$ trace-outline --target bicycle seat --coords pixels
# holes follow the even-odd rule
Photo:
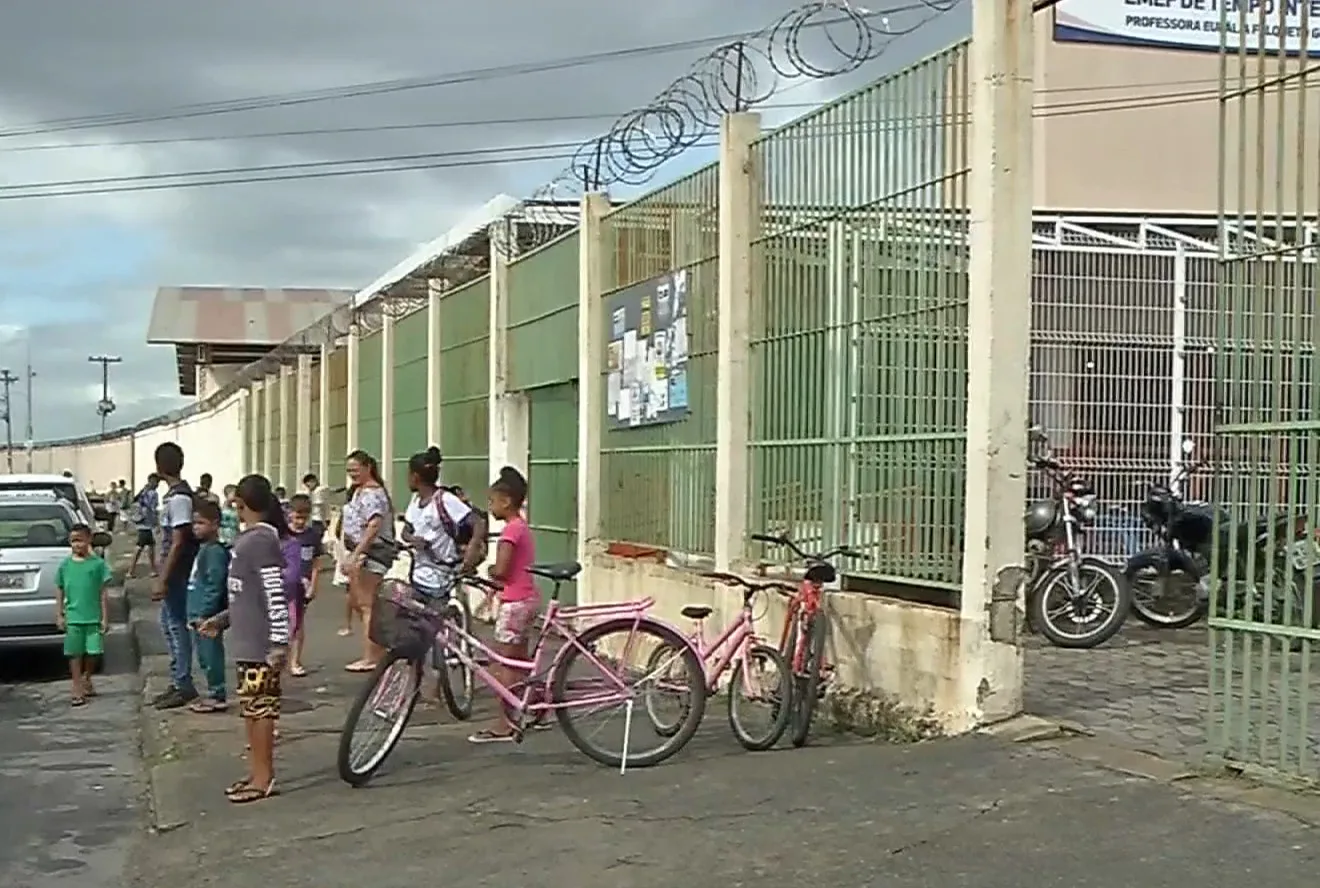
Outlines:
[[[713,608],[708,606],[690,605],[682,608],[680,612],[685,617],[694,620],[698,620],[705,619],[713,612]]]
[[[528,568],[529,572],[556,582],[570,581],[580,573],[582,566],[576,562],[564,562],[560,563],[553,563],[533,564]]]

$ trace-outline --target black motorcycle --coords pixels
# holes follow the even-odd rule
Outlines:
[[[1029,625],[1056,646],[1066,648],[1092,648],[1108,640],[1121,628],[1130,609],[1130,590],[1107,562],[1082,553],[1082,542],[1087,529],[1096,523],[1096,494],[1092,486],[1056,461],[1049,453],[1029,457],[1029,464],[1040,470],[1051,483],[1052,494],[1028,505],[1024,521],[1026,544],[1026,606]],[[1033,428],[1032,441],[1046,444],[1043,433]]]
[[[1304,572],[1294,566],[1296,543],[1306,540],[1306,516],[1268,515],[1235,524],[1231,514],[1207,502],[1185,501],[1178,492],[1186,478],[1207,465],[1201,462],[1186,465],[1169,483],[1149,483],[1140,511],[1143,522],[1160,542],[1128,558],[1123,575],[1131,588],[1133,612],[1140,621],[1157,628],[1177,629],[1193,625],[1207,614],[1211,592],[1212,559],[1215,555],[1216,520],[1219,528],[1218,573],[1221,588],[1226,591],[1221,608],[1226,616],[1247,620],[1263,621],[1268,614],[1273,621],[1301,625],[1305,607]]]

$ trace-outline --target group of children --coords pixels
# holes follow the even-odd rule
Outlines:
[[[247,731],[249,775],[227,788],[226,797],[237,804],[274,795],[273,747],[280,707],[281,675],[306,676],[303,661],[306,607],[315,598],[323,551],[325,500],[315,497],[316,477],[304,479],[309,492],[285,500],[263,475],[250,475],[224,490],[224,501],[210,492],[210,476],[203,476],[196,491],[182,481],[183,453],[177,444],[165,443],[156,449],[157,472],[136,498],[140,548],[143,526],[162,529],[159,566],[152,539],[153,599],[162,603],[161,621],[171,659],[171,686],[152,702],[160,710],[184,707],[201,714],[227,710],[226,637],[237,668],[237,695]],[[476,536],[479,551],[458,533],[469,505],[438,486],[440,452],[432,447],[410,461],[409,481],[414,493],[402,542],[414,550],[420,570],[413,572],[429,594],[449,595],[458,571],[473,569],[484,554],[484,519]],[[492,515],[504,522],[490,576],[502,585],[493,609],[495,650],[507,657],[524,660],[540,600],[529,571],[536,551],[523,513],[528,484],[519,471],[506,467],[488,491]],[[92,659],[101,655],[108,618],[106,588],[111,576],[107,563],[91,551],[91,529],[80,524],[70,532],[71,552],[58,570],[59,611],[73,683],[72,705],[82,706],[95,692],[90,679]],[[514,728],[502,711],[492,728],[472,735],[472,743],[511,741]],[[199,694],[192,683],[193,651],[206,684],[206,695]],[[154,515],[156,490],[163,481],[167,486],[158,524]],[[513,673],[498,676],[508,684],[521,678]]]

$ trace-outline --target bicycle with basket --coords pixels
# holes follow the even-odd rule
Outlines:
[[[470,632],[467,610],[453,599],[440,601],[421,598],[408,583],[387,578],[378,595],[369,629],[372,640],[387,650],[351,705],[340,738],[337,761],[340,778],[354,787],[367,783],[398,744],[419,699],[427,659],[436,664],[440,690],[452,715],[462,720],[471,716],[472,678],[489,687],[513,719],[516,743],[541,719],[553,712],[569,742],[593,760],[621,770],[658,764],[681,750],[696,732],[704,714],[705,671],[696,653],[675,628],[648,615],[653,599],[565,607],[559,600],[561,586],[581,571],[579,563],[534,564],[529,570],[555,584],[541,619],[542,630],[529,660],[503,658]],[[659,736],[661,743],[638,754],[629,750],[634,732],[648,720],[634,718],[635,705],[654,689],[660,674],[684,691],[683,711],[677,732]],[[589,713],[609,707],[623,708],[623,744],[618,752],[598,745],[598,733],[583,732],[574,718],[585,710]],[[650,645],[636,646],[643,636],[673,654],[656,669],[631,673],[619,668],[619,653],[649,652]],[[363,718],[378,718],[386,724],[381,737],[360,747],[355,741]],[[528,677],[506,688],[481,663],[497,662]],[[553,640],[563,644],[553,655],[548,650]]]

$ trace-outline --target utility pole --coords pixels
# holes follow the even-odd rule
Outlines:
[[[26,358],[26,412],[25,445],[27,456],[27,471],[32,472],[32,466],[34,443],[34,428],[33,381],[37,375],[32,367],[31,354],[31,341],[29,335]]]
[[[109,397],[108,376],[110,365],[121,363],[123,359],[118,356],[97,355],[88,357],[89,362],[100,364],[102,369],[102,396],[96,408],[98,414],[101,418],[101,432],[103,436],[106,432],[108,416],[116,410],[116,403]]]
[[[6,429],[6,454],[8,471],[12,474],[14,470],[13,461],[13,450],[11,400],[11,385],[19,380],[19,377],[12,373],[7,367],[0,371],[0,382],[3,386],[3,419]]]

